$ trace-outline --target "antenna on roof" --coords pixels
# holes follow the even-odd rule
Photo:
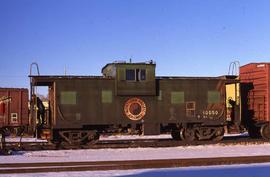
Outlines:
[[[67,73],[67,69],[65,64],[64,70],[64,74],[66,77]]]
[[[145,62],[151,64],[155,64],[155,63],[152,59],[148,61]]]

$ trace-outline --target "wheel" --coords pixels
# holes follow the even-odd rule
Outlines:
[[[260,129],[259,131],[258,127],[254,126],[252,126],[248,128],[248,132],[250,137],[253,138],[259,138],[261,133],[260,134]],[[261,128],[262,130],[262,127]]]
[[[72,145],[76,146],[88,144],[93,144],[97,142],[99,138],[99,134],[96,131],[92,130],[67,130],[65,131],[59,131],[59,138],[58,138],[63,146],[68,145]]]
[[[180,135],[180,131],[178,130],[172,130],[171,133],[172,138],[175,140],[180,140],[181,139]]]
[[[212,134],[212,128],[208,127],[199,127],[201,128],[197,129],[196,134],[197,135],[195,135],[198,140],[209,140],[211,138]]]
[[[182,128],[180,131],[180,136],[182,140],[187,142],[191,142],[195,140],[195,133],[194,129],[190,128]]]
[[[6,141],[5,140],[4,137],[5,139],[4,131],[3,133],[0,129],[0,149],[2,148],[2,144]]]
[[[263,125],[262,125],[260,129],[260,133],[263,139],[268,140],[270,140],[270,128],[269,124],[265,124]]]
[[[96,144],[99,140],[100,136],[100,134],[99,133],[95,133],[97,134],[93,135],[93,138],[89,139],[87,143],[85,144],[90,145]]]
[[[18,128],[16,135],[19,136],[23,135],[25,130],[25,128],[26,127],[22,126]]]
[[[221,128],[217,128],[212,140],[215,141],[221,141],[223,139],[225,131],[223,127]]]

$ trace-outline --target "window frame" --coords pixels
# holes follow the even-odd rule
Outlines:
[[[139,69],[139,81],[146,81],[146,77],[147,73],[146,75],[146,69]],[[141,71],[144,71],[144,79],[142,79],[142,74],[143,72]]]
[[[136,80],[136,69],[126,69],[125,73],[126,77],[125,75],[125,80],[131,82],[135,82]],[[133,71],[134,75],[134,77],[133,75],[134,79],[128,79],[128,77],[129,77],[131,73],[127,73],[130,72]]]
[[[142,69],[139,68],[135,69],[126,69],[125,75],[126,73],[125,79],[126,81],[131,82],[143,82],[147,80],[147,73],[146,69]],[[134,79],[128,79],[128,75],[130,75],[127,73],[131,71],[135,72],[134,73]],[[144,72],[144,77],[142,77],[143,75]]]

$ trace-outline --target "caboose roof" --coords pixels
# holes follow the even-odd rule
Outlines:
[[[122,61],[118,62],[118,61],[111,63],[109,63],[104,66],[101,71],[103,73],[106,68],[112,66],[118,66],[123,65],[121,66],[125,65],[130,66],[130,65],[135,66],[150,65],[151,65],[155,66],[156,64],[151,60],[148,62],[128,62]]]
[[[63,75],[30,75],[31,81],[33,85],[40,86],[45,86],[50,85],[54,82],[60,80],[70,81],[71,80],[97,80],[99,79],[110,80],[114,78],[99,76],[87,76]]]

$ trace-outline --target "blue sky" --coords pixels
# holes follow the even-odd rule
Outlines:
[[[270,61],[270,1],[266,0],[166,0],[0,0],[0,87],[29,87],[29,81],[27,77],[29,73],[29,65],[34,61],[39,64],[41,74],[63,74],[66,66],[68,74],[79,75],[100,75],[101,69],[106,63],[121,60],[146,61],[152,59],[157,63],[157,75],[192,76],[215,76],[227,74],[229,63],[234,60],[239,60],[242,65],[251,62]]]

